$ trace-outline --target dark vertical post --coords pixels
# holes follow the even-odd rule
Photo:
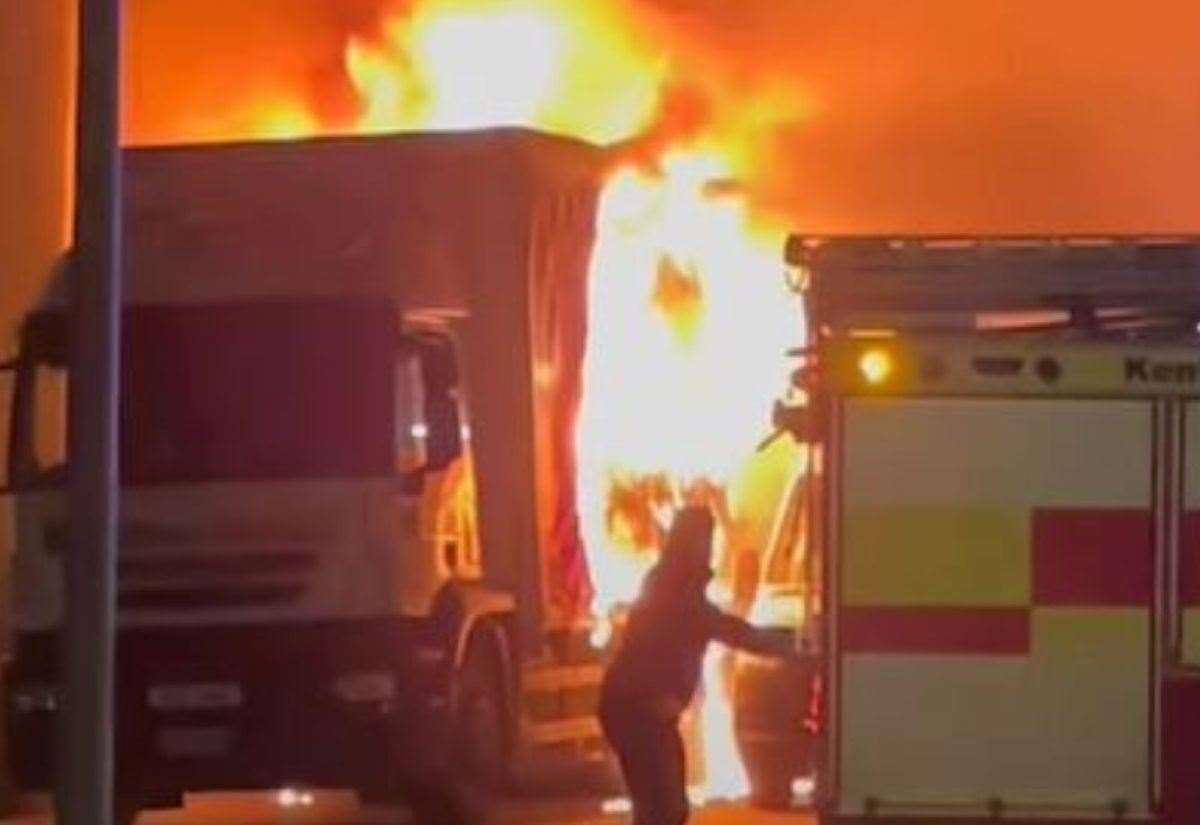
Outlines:
[[[118,501],[117,443],[121,282],[121,202],[119,136],[119,0],[79,0],[79,49],[76,148],[76,187],[69,402],[68,518],[71,539],[65,559],[65,612],[62,637],[64,695],[58,766],[57,821],[62,825],[110,825],[113,811],[115,602]]]

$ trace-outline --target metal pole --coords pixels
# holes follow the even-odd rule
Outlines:
[[[65,611],[62,639],[64,689],[58,768],[57,822],[61,825],[110,825],[113,816],[115,603],[118,501],[117,431],[119,382],[121,218],[119,130],[119,0],[79,0],[79,50],[76,146],[75,256],[72,277],[72,308],[69,403],[68,519],[71,539],[65,561]]]

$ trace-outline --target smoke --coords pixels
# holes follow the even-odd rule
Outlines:
[[[344,50],[350,36],[372,36],[387,10],[403,7],[395,0],[129,0],[125,41],[125,139],[131,145],[227,139],[240,133],[252,137],[262,111],[313,116],[315,131],[334,130],[352,123],[359,105],[344,69]]]
[[[68,178],[72,162],[70,147],[71,123],[68,93],[74,68],[68,52],[72,39],[72,5],[69,0],[39,0],[31,5],[0,1],[0,361],[11,357],[19,314],[35,299],[69,236],[70,199]],[[8,410],[5,401],[12,375],[0,374],[0,410]],[[7,424],[7,412],[0,412],[0,432]],[[0,539],[0,554],[5,549]]]
[[[798,0],[784,3],[773,0],[637,0],[638,9],[657,29],[681,77],[702,78],[721,112],[725,101],[753,101],[763,116],[752,123],[755,146],[742,170],[757,202],[787,216],[792,225],[811,231],[934,232],[1197,231],[1200,220],[1200,5],[1191,0],[1155,0],[1135,6],[1077,0]]]
[[[1150,0],[1137,6],[1076,0],[907,0],[738,0],[578,0],[580,6],[616,7],[628,21],[629,39],[653,43],[668,65],[656,125],[632,144],[651,157],[671,142],[709,140],[735,149],[738,173],[756,202],[804,230],[905,232],[1196,231],[1200,218],[1200,5],[1191,0]],[[127,136],[139,143],[223,137],[266,108],[314,117],[313,131],[340,131],[352,123],[361,104],[346,74],[343,53],[348,37],[375,38],[383,21],[415,5],[411,0],[130,0]]]

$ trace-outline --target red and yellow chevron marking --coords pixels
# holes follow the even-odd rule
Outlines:
[[[1152,426],[1148,405],[1138,402],[918,398],[851,400],[844,406],[838,581],[838,810],[861,816],[867,798],[889,800],[921,815],[970,810],[983,817],[989,797],[1033,808],[1104,812],[1115,798],[1127,800],[1132,818],[1149,811],[1150,678],[1154,545],[1150,510]]]
[[[870,525],[854,530],[847,524],[847,545],[856,549],[847,559],[841,628],[843,651],[851,653],[1023,655],[1030,653],[1032,612],[1040,608],[1101,608],[1146,607],[1152,602],[1153,564],[1150,511],[1132,508],[1039,508],[1025,513],[924,511],[864,516],[856,522]]]

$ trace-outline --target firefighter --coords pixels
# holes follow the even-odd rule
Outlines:
[[[722,612],[708,601],[704,592],[712,577],[710,559],[714,520],[707,507],[687,507],[680,510],[670,528],[658,563],[647,575],[638,598],[631,609],[620,647],[605,675],[601,693],[600,718],[604,733],[616,754],[632,800],[635,825],[680,825],[688,820],[683,743],[679,731],[679,719],[695,693],[707,644],[716,639],[731,647],[782,657],[795,657],[792,646],[762,632],[738,617]]]

